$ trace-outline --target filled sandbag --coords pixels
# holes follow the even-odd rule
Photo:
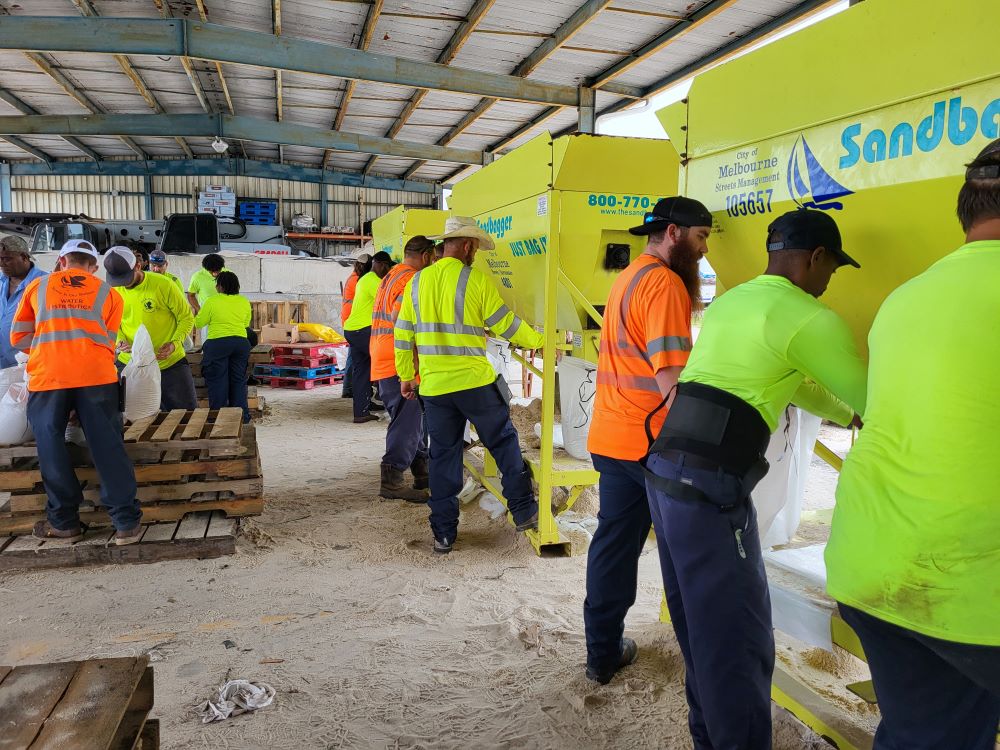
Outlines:
[[[130,360],[125,366],[122,373],[126,385],[125,420],[132,423],[158,413],[161,400],[161,373],[151,338],[145,326],[140,324],[133,341]]]

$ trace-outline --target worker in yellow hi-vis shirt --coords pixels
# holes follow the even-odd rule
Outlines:
[[[865,427],[845,462],[837,490],[831,536],[826,552],[829,592],[840,604],[841,615],[859,636],[869,663],[882,718],[875,740],[875,748],[993,750],[1000,716],[1000,408],[996,391],[1000,366],[1000,143],[997,139],[970,164],[958,200],[958,213],[967,243],[891,294],[878,312],[869,335],[870,361]]]
[[[689,723],[695,747],[767,750],[771,747],[770,687],[775,655],[770,602],[756,518],[749,494],[768,469],[764,454],[782,411],[791,403],[846,426],[864,411],[866,372],[847,323],[819,301],[839,266],[858,265],[844,250],[836,223],[826,212],[802,209],[784,214],[768,227],[766,273],[726,292],[706,310],[703,326],[680,378],[668,415],[646,461],[648,494],[670,616],[685,660]]]
[[[517,433],[511,421],[509,406],[496,381],[498,377],[486,356],[486,328],[524,349],[541,349],[545,338],[509,310],[487,276],[471,267],[478,248],[494,249],[493,239],[470,218],[456,217],[447,219],[444,234],[430,239],[444,241],[444,258],[415,274],[404,290],[401,309],[394,330],[396,367],[404,397],[416,396],[418,369],[420,390],[430,442],[430,520],[436,554],[451,553],[460,520],[458,495],[463,485],[463,436],[467,419],[473,424],[481,441],[494,457],[501,473],[504,496],[518,531],[537,528],[538,510],[529,469],[521,454]]]
[[[161,373],[161,410],[183,409],[188,410],[196,409],[198,405],[192,373],[183,345],[185,339],[193,329],[194,319],[191,309],[177,285],[164,275],[141,270],[141,262],[129,248],[114,246],[106,252],[103,263],[108,283],[119,291],[124,301],[124,313],[118,336],[118,363],[121,368],[130,360],[133,340],[140,325],[144,325],[151,337]]]

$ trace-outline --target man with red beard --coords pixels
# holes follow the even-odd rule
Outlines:
[[[635,603],[639,557],[652,525],[641,459],[648,453],[647,418],[652,415],[650,430],[658,433],[667,412],[659,408],[674,388],[691,349],[691,310],[700,306],[699,260],[705,255],[713,217],[702,203],[684,196],[661,199],[641,225],[630,230],[631,234],[648,236],[646,250],[621,273],[613,285],[604,314],[597,375],[597,390],[588,447],[600,476],[599,525],[589,548],[584,612],[587,647],[587,678],[606,685],[621,668],[633,663],[638,653],[634,640],[623,637],[625,613]]]
[[[764,454],[782,413],[791,403],[839,424],[859,426],[866,400],[866,370],[847,323],[818,300],[840,266],[861,267],[843,249],[839,230],[833,218],[823,211],[802,209],[789,212],[770,223],[766,244],[768,264],[763,274],[727,291],[707,310],[698,340],[679,379],[668,414],[645,462],[649,500],[670,616],[685,663],[689,724],[695,750],[771,750],[770,688],[775,655],[769,594],[751,491],[769,469]]]

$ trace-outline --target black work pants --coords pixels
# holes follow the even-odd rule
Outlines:
[[[370,412],[372,390],[370,378],[371,368],[370,347],[371,325],[361,329],[343,332],[349,343],[352,371],[351,386],[353,394],[353,412],[355,418],[363,417]]]
[[[237,407],[242,409],[244,422],[250,422],[250,416],[247,397],[247,369],[251,345],[246,337],[233,336],[212,339],[208,339],[203,346],[202,372],[205,378],[208,394],[209,408],[216,409],[227,407]]]

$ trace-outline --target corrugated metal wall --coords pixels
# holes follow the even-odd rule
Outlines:
[[[364,201],[363,220],[374,219],[400,204],[432,207],[434,198],[431,194],[369,189],[247,177],[152,177],[154,219],[174,213],[195,211],[197,193],[209,184],[226,184],[234,189],[240,200],[279,200],[282,223],[287,227],[295,213],[304,213],[313,217],[317,225],[348,226],[360,231],[360,198]],[[105,219],[144,219],[143,177],[135,176],[13,176],[12,181],[13,211],[34,212],[74,212]],[[320,188],[327,190],[328,216],[320,217]],[[121,191],[121,195],[112,196],[112,191]]]

